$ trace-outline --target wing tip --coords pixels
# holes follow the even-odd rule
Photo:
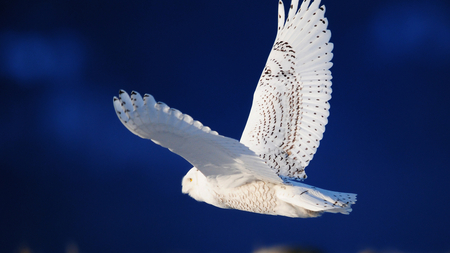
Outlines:
[[[143,107],[148,107],[150,110],[146,112],[151,113],[151,117],[157,117],[154,119],[159,120],[166,121],[173,117],[204,132],[214,135],[220,135],[215,131],[211,130],[209,127],[205,126],[199,121],[195,120],[188,114],[184,114],[178,110],[170,107],[163,102],[157,102],[152,95],[147,93],[142,98],[138,91],[133,91],[129,94],[121,88],[119,91],[119,97],[113,96],[113,102],[116,113],[119,118],[124,124],[133,119],[134,121],[135,111],[139,112],[139,117],[148,117],[149,115],[145,116],[142,111]]]

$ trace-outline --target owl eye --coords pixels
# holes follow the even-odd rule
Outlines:
[[[189,178],[190,182],[192,182],[192,178]]]
[[[269,69],[267,66],[265,73],[263,74],[267,74],[270,75],[271,73],[270,67]]]

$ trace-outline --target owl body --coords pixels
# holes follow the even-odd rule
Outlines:
[[[287,183],[275,183],[258,180],[247,183],[238,187],[226,188],[222,188],[217,186],[216,180],[209,180],[203,175],[201,171],[194,167],[185,176],[182,181],[182,192],[189,195],[198,201],[207,203],[220,208],[233,209],[263,214],[307,218],[320,216],[324,212],[348,214],[351,210],[350,205],[356,201],[356,194],[344,193],[329,191],[297,182]]]
[[[274,188],[275,185],[272,183],[261,181],[256,181],[234,188],[228,190],[224,189],[216,193],[215,197],[219,203],[227,208],[236,209],[251,212],[266,214],[276,215],[276,210],[279,205],[276,196],[276,192]]]

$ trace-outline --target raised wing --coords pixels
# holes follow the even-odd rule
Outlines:
[[[119,98],[114,97],[113,101],[116,112],[122,123],[133,133],[145,139],[149,139],[181,156],[202,172],[209,179],[216,180],[220,187],[236,187],[257,179],[276,183],[283,181],[265,163],[260,157],[243,144],[233,139],[222,136],[208,127],[203,126],[199,121],[195,121],[189,116],[160,102],[156,102],[152,96],[147,94],[142,98],[139,93],[133,91],[130,97],[125,91],[119,91]]]
[[[324,16],[325,10],[324,6],[319,7],[320,0],[315,1],[310,5],[310,0],[304,0],[297,12],[298,0],[293,0],[285,23],[283,2],[279,1],[279,9],[278,32],[275,42],[255,92],[251,112],[240,141],[248,146],[266,162],[279,176],[288,178],[305,179],[306,175],[304,170],[314,155],[325,130],[328,115],[329,105],[328,101],[331,97],[331,71],[330,73],[333,44],[328,42],[332,34],[327,29],[328,21]]]

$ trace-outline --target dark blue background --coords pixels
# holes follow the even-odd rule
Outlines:
[[[350,216],[327,214],[317,219],[293,219],[220,209],[194,200],[181,193],[181,178],[191,167],[186,161],[165,149],[131,134],[116,118],[111,99],[121,89],[153,94],[155,98],[190,115],[223,135],[239,139],[249,112],[253,93],[276,34],[277,0],[246,0],[208,1],[204,0],[140,1],[0,1],[0,112],[0,252],[16,252],[27,248],[37,252],[64,252],[69,245],[77,245],[80,252],[248,252],[259,248],[280,245],[309,245],[327,252],[359,252],[365,249],[394,250],[405,252],[447,252],[450,248],[449,187],[450,141],[449,105],[450,83],[450,3],[442,0],[414,1],[399,0],[341,1],[324,0],[334,45],[333,92],[329,125],[317,154],[307,169],[309,184],[331,190],[358,193],[358,200]]]

